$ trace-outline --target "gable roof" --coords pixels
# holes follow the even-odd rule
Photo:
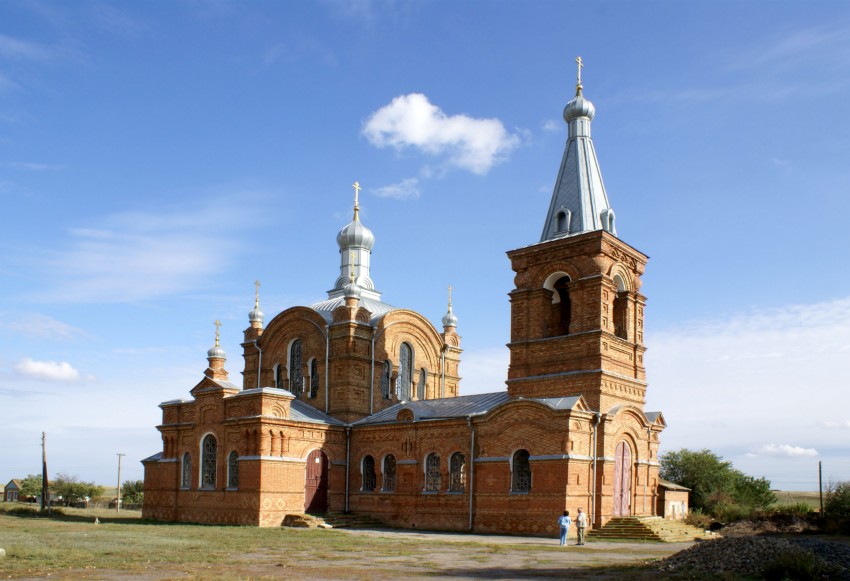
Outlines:
[[[5,487],[5,489],[10,489],[14,488],[18,490],[22,489],[22,484],[20,480],[16,479],[13,479],[9,481],[9,482]]]
[[[290,405],[290,420],[295,421],[343,426],[345,423],[333,417],[326,414],[303,401],[294,398]]]

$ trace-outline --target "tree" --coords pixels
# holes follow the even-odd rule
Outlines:
[[[850,481],[839,481],[837,482],[830,482],[827,491],[824,507],[825,514],[830,516],[841,517],[850,517]]]
[[[775,496],[770,489],[770,482],[764,478],[756,478],[749,476],[734,468],[731,462],[725,461],[719,456],[706,449],[698,451],[683,449],[665,454],[660,458],[660,477],[691,489],[691,507],[711,513],[722,507],[736,505],[748,509],[766,508],[775,501]]]
[[[39,497],[42,493],[42,475],[29,475],[20,481],[21,484],[20,497]]]
[[[89,499],[93,497],[100,496],[104,493],[104,487],[95,484],[91,482],[81,482],[76,476],[59,473],[50,485],[51,492],[56,496],[60,496],[65,504]]]
[[[143,502],[144,495],[143,490],[144,482],[141,480],[127,480],[122,484],[121,491],[121,497],[123,502],[127,503],[138,504]]]

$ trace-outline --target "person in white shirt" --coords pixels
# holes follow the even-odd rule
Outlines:
[[[575,521],[577,529],[577,545],[585,545],[585,529],[587,525],[587,518],[582,508],[579,508],[577,516]]]
[[[564,511],[563,516],[559,517],[558,524],[560,528],[560,546],[566,546],[566,542],[569,531],[570,526],[572,521],[569,515],[569,511]]]

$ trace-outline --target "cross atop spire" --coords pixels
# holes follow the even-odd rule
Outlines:
[[[359,183],[359,181],[355,181],[352,185],[355,191],[354,204],[354,221],[359,221],[359,191],[362,189]]]
[[[582,57],[580,55],[575,59],[577,63],[577,75],[576,94],[577,96],[581,94],[582,89],[583,89],[581,81],[581,71],[584,66],[582,61]]]
[[[218,347],[220,346],[220,328],[223,324],[218,320],[216,320],[214,324],[215,324],[216,328],[216,333],[215,346]]]
[[[255,284],[256,289],[255,300],[255,308],[259,308],[259,289],[261,285],[260,281],[256,279]]]
[[[451,285],[449,285],[448,288],[448,305],[451,310],[452,302],[452,290],[453,290]]]

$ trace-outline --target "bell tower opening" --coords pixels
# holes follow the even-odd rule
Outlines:
[[[554,331],[553,336],[560,336],[569,334],[572,307],[569,290],[570,279],[567,275],[557,280],[554,285],[553,294],[553,301],[552,324],[550,328]]]
[[[616,288],[616,295],[613,302],[613,320],[615,335],[620,338],[624,339],[628,339],[628,291],[621,276],[618,274],[613,277]]]

